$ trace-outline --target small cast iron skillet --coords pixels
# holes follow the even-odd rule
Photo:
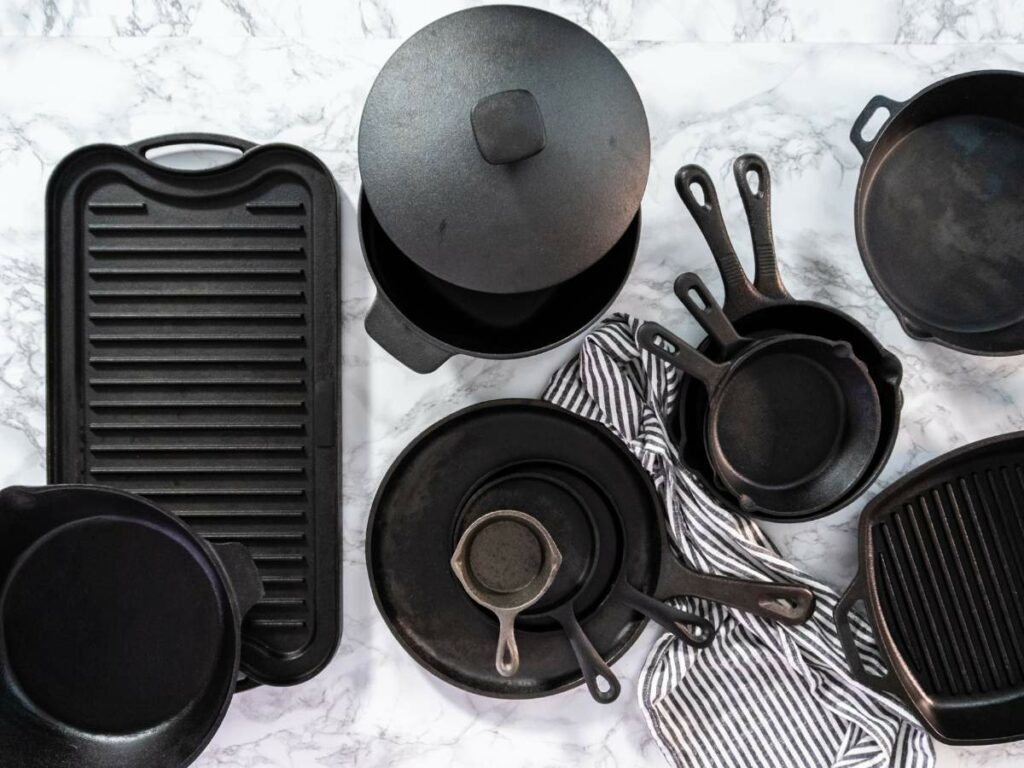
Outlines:
[[[780,522],[799,522],[824,516],[844,507],[870,487],[887,462],[897,438],[903,399],[901,392],[902,365],[863,325],[839,309],[817,302],[793,299],[785,288],[779,273],[772,232],[770,206],[771,182],[767,163],[757,155],[749,154],[738,157],[733,165],[734,177],[747,214],[755,257],[755,274],[753,283],[747,278],[724,224],[714,184],[706,171],[698,165],[683,166],[676,175],[677,192],[698,225],[708,243],[723,280],[725,295],[723,311],[740,335],[749,340],[787,333],[806,334],[848,343],[868,369],[877,389],[881,411],[881,435],[868,469],[851,490],[834,504],[813,514],[776,516],[753,510],[753,516]],[[717,486],[704,438],[708,402],[706,388],[687,375],[680,386],[676,423],[682,462],[704,482],[705,490],[727,507],[738,507],[737,497]],[[726,353],[708,336],[697,349],[715,361],[725,360]],[[680,298],[685,291],[681,284],[675,291]],[[694,187],[700,190],[703,200],[696,199]],[[756,178],[756,188],[751,186],[750,176]]]
[[[647,351],[704,382],[711,394],[705,439],[717,475],[736,497],[744,511],[760,511],[774,515],[807,515],[830,506],[856,483],[869,464],[879,437],[880,409],[875,387],[865,366],[853,356],[851,345],[810,336],[784,335],[744,343],[698,276],[689,272],[677,280],[683,302],[722,348],[735,351],[726,362],[715,363],[656,323],[643,323],[638,333],[638,343]]]
[[[678,594],[705,597],[790,624],[806,622],[814,608],[813,592],[801,586],[730,579],[697,573],[682,564],[671,547],[659,496],[650,477],[624,444],[601,425],[539,400],[499,400],[472,406],[435,423],[409,444],[388,470],[373,502],[367,529],[367,568],[377,607],[396,639],[417,662],[446,682],[477,694],[505,698],[532,698],[556,693],[586,682],[597,701],[612,701],[620,690],[608,666],[625,653],[639,635],[649,616],[689,642],[704,640],[691,632],[701,619],[660,602]],[[475,520],[492,511],[512,508],[528,513],[548,529],[564,559],[549,592],[517,617],[516,632],[521,661],[517,675],[506,679],[496,671],[494,657],[498,626],[494,616],[471,600],[448,565],[460,536]],[[649,604],[643,614],[635,609],[634,592]]]
[[[1020,226],[1024,211],[1024,74],[1012,71],[981,71],[956,75],[929,86],[904,103],[875,95],[853,123],[850,138],[863,158],[855,199],[855,233],[862,260],[870,278],[909,336],[976,355],[1017,355],[1024,351],[1024,232]],[[876,113],[885,110],[887,119],[873,139],[864,139],[863,128]]]
[[[211,546],[174,517],[138,496],[102,487],[69,485],[38,488],[13,487],[0,492],[0,753],[0,762],[25,768],[181,768],[192,763],[211,739],[226,712],[239,675],[241,619],[263,594],[258,572],[245,547],[236,543]]]

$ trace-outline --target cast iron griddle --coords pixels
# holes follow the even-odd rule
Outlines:
[[[337,278],[340,242],[337,190],[330,172],[311,153],[285,144],[258,146],[236,139],[198,134],[161,137],[127,147],[96,145],[76,150],[56,168],[47,191],[49,480],[54,483],[99,483],[138,493],[186,520],[209,541],[247,544],[261,574],[266,594],[244,623],[244,664],[253,679],[270,684],[293,684],[311,677],[329,661],[340,638],[339,514],[337,504],[336,380],[338,363]],[[158,146],[199,142],[241,148],[243,156],[227,164],[199,171],[173,170],[145,159],[146,152]]]
[[[975,744],[1011,741],[1024,738],[1024,433],[1019,432],[984,440],[953,451],[913,471],[873,500],[863,513],[860,525],[860,572],[837,607],[836,616],[850,666],[858,680],[875,689],[892,693],[914,708],[930,733],[946,743]],[[847,613],[860,600],[867,604],[890,670],[883,678],[864,671],[855,648]]]

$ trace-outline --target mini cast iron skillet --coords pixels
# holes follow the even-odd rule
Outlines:
[[[641,325],[637,340],[644,349],[704,382],[710,394],[706,440],[716,474],[737,497],[743,511],[759,510],[774,515],[811,514],[836,502],[858,481],[870,461],[878,441],[880,422],[878,396],[866,367],[853,356],[850,344],[808,336],[785,334],[744,344],[697,274],[687,273],[677,280],[683,302],[694,316],[700,318],[720,347],[737,351],[724,363],[715,363],[655,322]]]
[[[723,311],[743,338],[754,339],[789,333],[811,335],[849,343],[856,357],[866,365],[876,386],[881,410],[881,435],[868,468],[846,495],[814,514],[778,516],[752,511],[753,516],[785,522],[803,521],[826,515],[850,503],[870,486],[889,458],[898,432],[902,398],[900,387],[903,366],[861,324],[840,310],[817,302],[793,299],[785,289],[778,270],[772,234],[770,208],[771,181],[767,165],[758,155],[749,154],[738,157],[733,166],[734,175],[748,218],[755,256],[755,277],[752,284],[745,275],[724,224],[715,188],[705,169],[695,165],[684,166],[676,175],[676,189],[707,240],[723,280],[725,292]],[[708,403],[706,389],[687,375],[680,388],[677,423],[681,461],[704,481],[705,489],[727,506],[739,506],[734,494],[718,489],[704,439]],[[697,349],[712,359],[721,362],[727,353],[709,337]],[[676,286],[677,297],[685,293],[685,285]],[[694,195],[694,186],[702,192],[703,202]],[[750,177],[757,179],[752,187]]]
[[[620,687],[608,667],[632,645],[648,619],[632,607],[638,603],[677,636],[699,644],[710,640],[711,628],[705,620],[658,602],[680,594],[705,597],[790,624],[805,622],[813,610],[813,593],[801,586],[745,581],[699,574],[682,565],[671,548],[659,498],[650,477],[624,445],[602,426],[540,400],[501,400],[469,407],[431,426],[403,451],[382,481],[371,510],[367,533],[367,567],[377,607],[397,640],[425,668],[447,682],[474,693],[503,698],[534,698],[573,688],[585,680],[597,701],[613,701]],[[564,558],[550,590],[517,617],[516,632],[521,661],[517,675],[506,679],[496,671],[493,657],[499,627],[494,615],[471,600],[448,565],[462,532],[485,514],[503,509],[519,509],[539,521],[552,537]]]
[[[941,742],[964,745],[1008,742],[1024,739],[1024,431],[975,442],[946,454],[910,472],[871,501],[860,518],[860,571],[835,608],[835,619],[852,675],[874,691],[891,693],[916,711],[923,725]],[[880,677],[861,662],[849,614],[859,602],[866,606],[888,671]]]
[[[1024,232],[1020,225],[1024,215],[1024,75],[1016,72],[983,70],[940,80],[903,104],[879,95],[872,98],[852,126],[851,139],[864,159],[857,187],[855,213],[857,243],[868,274],[909,335],[969,353],[987,355],[1020,354],[1024,349]],[[864,126],[880,109],[889,113],[886,122],[871,141],[863,137]]]
[[[174,517],[141,498],[120,491],[92,486],[52,486],[41,488],[8,488],[0,493],[0,756],[0,763],[27,768],[181,768],[192,763],[212,737],[227,710],[239,673],[241,619],[263,593],[257,570],[243,544],[209,545]]]

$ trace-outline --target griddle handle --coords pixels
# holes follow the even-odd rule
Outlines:
[[[258,602],[264,595],[262,580],[252,557],[247,548],[241,544],[233,542],[212,545],[227,574],[229,584],[235,595],[239,610],[239,618],[244,617]]]
[[[576,618],[575,612],[569,604],[565,604],[553,614],[567,636],[582,673],[589,692],[595,701],[604,704],[614,702],[621,693],[621,684],[616,676],[593,645]],[[606,683],[604,689],[600,684],[602,680]]]
[[[683,564],[674,552],[663,559],[662,572],[656,597],[663,599],[673,597],[690,596],[709,600],[756,615],[762,618],[793,626],[802,624],[809,620],[815,609],[815,595],[809,588],[801,585],[743,579],[700,573]]]
[[[257,144],[246,140],[222,134],[195,132],[185,132],[158,136],[146,139],[127,145],[127,149],[136,153],[145,158],[150,151],[161,147],[179,145],[203,144],[236,149],[243,153],[255,148]]]
[[[423,374],[433,372],[453,355],[451,351],[434,343],[413,327],[385,297],[378,292],[364,323],[368,335],[397,360],[415,372]]]
[[[903,701],[904,695],[902,689],[891,670],[881,677],[867,671],[862,662],[849,618],[850,612],[857,603],[863,602],[867,605],[866,584],[859,573],[836,604],[833,617],[851,676],[859,683],[877,693],[888,693]],[[877,638],[877,632],[872,624],[872,630]]]
[[[709,391],[713,390],[728,372],[729,366],[716,363],[659,324],[652,322],[644,322],[637,331],[637,342],[641,348],[680,370],[697,378],[703,382]]]
[[[771,221],[771,180],[767,163],[757,154],[744,154],[735,160],[733,166],[734,176],[747,216],[755,258],[754,288],[763,296],[777,301],[785,301],[791,298],[782,281],[778,268]],[[757,190],[752,189],[748,177],[751,172],[757,176]]]
[[[745,314],[763,303],[748,278],[737,256],[723,219],[715,187],[707,171],[700,166],[691,164],[681,167],[675,177],[676,190],[703,234],[717,264],[724,283],[725,295],[724,307],[727,315],[733,317]],[[703,202],[697,200],[692,187],[697,186],[703,194]]]
[[[725,353],[728,359],[734,351],[749,341],[739,336],[734,327],[701,278],[694,273],[688,272],[678,276],[674,284],[674,292],[679,300],[712,339]]]
[[[903,103],[894,100],[882,95],[872,97],[853,123],[850,134],[851,141],[865,160],[871,150],[877,137],[881,135],[886,127]],[[879,109],[885,109],[889,114],[885,121],[879,128],[872,139],[868,140],[863,137],[863,129],[870,120]]]
[[[704,617],[676,608],[636,589],[628,584],[623,584],[619,590],[622,602],[660,625],[664,629],[683,642],[694,647],[705,647],[713,641],[716,631],[714,625]]]

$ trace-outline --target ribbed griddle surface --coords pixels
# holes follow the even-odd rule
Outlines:
[[[326,662],[338,641],[338,561],[335,422],[337,206],[333,182],[307,154],[295,149],[250,150],[231,171],[200,178],[147,167],[119,150],[77,156],[59,168],[50,192],[62,222],[51,243],[51,481],[105,484],[141,494],[188,521],[210,542],[236,541],[248,545],[262,576],[267,595],[246,618],[247,669],[256,680],[278,683],[299,682]]]

